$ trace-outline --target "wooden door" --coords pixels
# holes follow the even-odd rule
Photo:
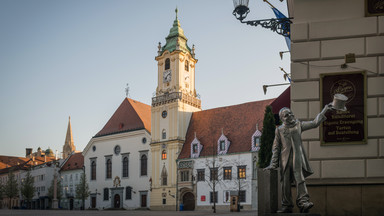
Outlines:
[[[141,207],[147,207],[147,195],[146,194],[142,194],[141,197]]]
[[[183,197],[183,203],[185,212],[186,211],[193,211],[195,208],[195,200],[194,196],[191,192],[187,192]]]
[[[117,193],[114,197],[114,208],[120,208],[120,195],[118,194]]]

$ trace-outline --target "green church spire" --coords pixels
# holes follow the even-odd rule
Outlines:
[[[182,28],[180,27],[180,23],[178,19],[178,9],[176,8],[175,10],[176,16],[175,20],[174,20],[172,28],[170,30],[169,34],[166,38],[166,43],[162,48],[160,53],[159,51],[159,55],[161,55],[164,51],[168,50],[170,53],[176,50],[182,50],[180,51],[191,53],[191,49],[188,47],[187,43],[187,39]]]

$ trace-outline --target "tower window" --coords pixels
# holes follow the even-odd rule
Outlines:
[[[170,69],[170,60],[168,57],[165,61],[165,66],[164,70],[166,70]]]
[[[165,129],[163,129],[162,134],[162,139],[166,139],[166,133]]]
[[[185,62],[185,71],[189,71],[189,62],[187,59]]]
[[[165,150],[163,150],[162,153],[162,160],[166,160],[167,158],[167,154]]]

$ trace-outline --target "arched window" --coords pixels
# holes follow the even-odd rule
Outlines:
[[[185,71],[189,71],[189,62],[187,59],[185,62]]]
[[[170,69],[170,60],[168,57],[165,61],[165,66],[164,70],[166,70]]]
[[[140,163],[141,163],[140,175],[142,176],[146,176],[147,174],[147,157],[144,153],[144,155],[142,155],[140,161],[141,159]]]
[[[162,139],[166,139],[166,130],[164,128],[162,131]]]
[[[97,162],[93,161],[91,163],[91,180],[96,180],[96,163]]]
[[[121,176],[125,177],[128,177],[129,175],[129,162],[128,157],[124,157],[123,160],[123,167],[122,165],[123,169],[123,175]]]
[[[106,177],[107,179],[112,178],[112,163],[111,159],[107,159],[106,166]]]
[[[166,160],[167,158],[167,154],[165,150],[163,150],[162,153],[162,160]]]
[[[165,167],[165,165],[162,170],[161,177],[161,185],[166,186],[167,184],[167,171]]]

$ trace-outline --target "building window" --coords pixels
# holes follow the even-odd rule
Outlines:
[[[126,200],[128,200],[132,199],[132,188],[130,187],[126,187]]]
[[[223,170],[224,171],[223,174],[223,179],[226,180],[231,180],[232,178],[232,167],[224,167]]]
[[[93,161],[91,163],[91,180],[96,180],[96,163],[97,162]]]
[[[162,199],[162,204],[165,205],[166,203],[166,199]]]
[[[122,176],[124,177],[128,177],[129,175],[129,171],[128,173],[129,169],[129,164],[128,157],[124,157],[123,160],[123,172]]]
[[[217,191],[215,192],[210,192],[210,203],[217,203],[218,202],[217,197],[218,199],[218,192]]]
[[[112,163],[111,159],[107,159],[106,164],[106,178],[108,179],[112,178]]]
[[[194,145],[193,143],[193,153],[196,154],[198,150],[198,146],[196,142]]]
[[[197,181],[205,181],[205,169],[200,169],[198,170],[197,171]]]
[[[217,182],[218,178],[218,168],[210,168],[210,181],[216,180]]]
[[[144,153],[141,157],[140,162],[141,166],[140,171],[140,175],[142,176],[146,176],[147,174],[147,157]]]
[[[225,151],[225,140],[221,140],[220,143],[220,151]]]
[[[189,71],[189,62],[187,59],[185,62],[185,71]]]
[[[109,200],[109,189],[108,188],[104,188],[104,200]]]
[[[238,166],[238,179],[246,179],[246,166]]]
[[[246,191],[244,190],[240,190],[239,193],[239,201],[242,202],[246,202]]]
[[[164,166],[162,170],[161,177],[161,185],[166,186],[167,184],[167,172],[165,166]]]
[[[254,136],[253,139],[254,137],[254,141],[253,144],[254,142],[254,147],[259,147],[260,145],[260,137]]]
[[[166,139],[166,133],[165,129],[163,129],[162,134],[162,139]]]
[[[164,70],[166,70],[170,69],[170,60],[168,57],[165,61],[165,65]]]
[[[181,171],[180,174],[180,181],[182,182],[189,181],[189,171]]]
[[[167,158],[167,154],[165,150],[163,150],[162,153],[162,160],[166,160]]]

